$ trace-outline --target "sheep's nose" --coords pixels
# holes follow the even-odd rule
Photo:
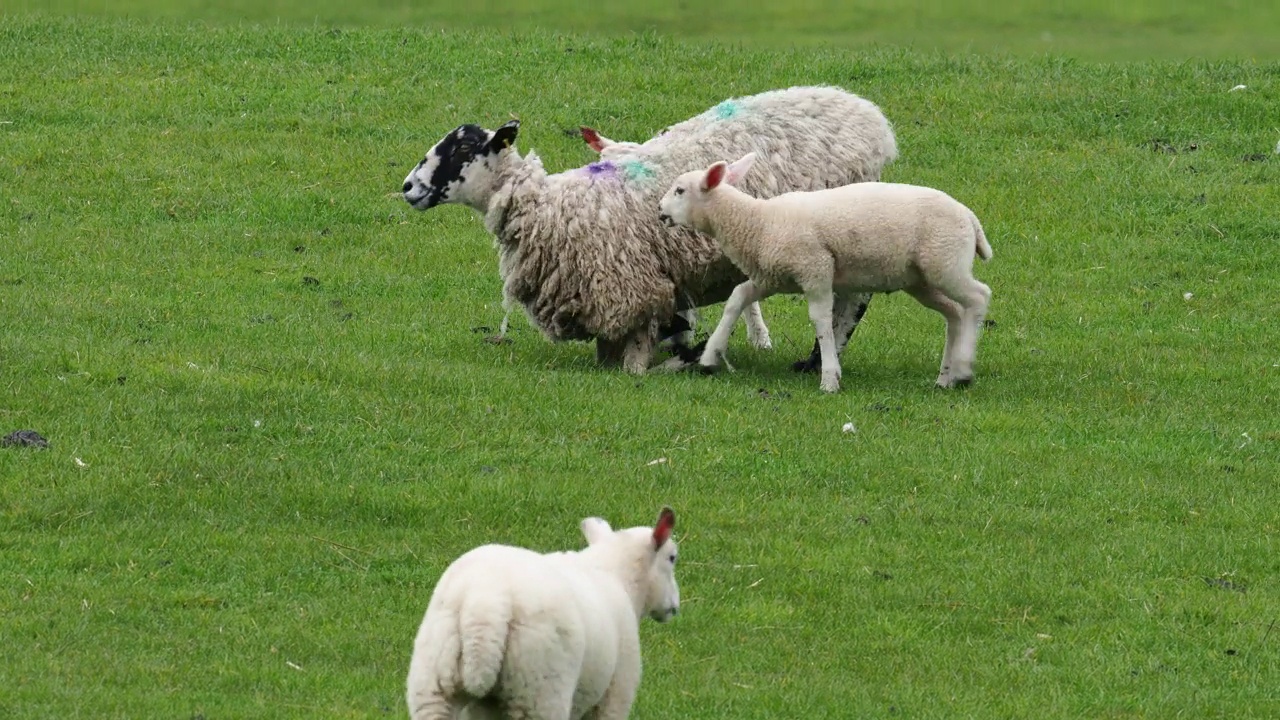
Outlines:
[[[403,193],[407,194],[412,188],[412,182],[405,181],[403,188]]]

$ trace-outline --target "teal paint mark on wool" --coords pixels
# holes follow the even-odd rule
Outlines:
[[[643,162],[635,161],[625,161],[620,164],[625,177],[629,180],[634,181],[640,181],[651,180],[656,176],[656,172],[649,166]]]
[[[739,113],[740,106],[735,100],[726,100],[714,107],[713,111],[717,119],[725,120],[733,117]]]

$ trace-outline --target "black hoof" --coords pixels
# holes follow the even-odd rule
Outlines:
[[[703,375],[708,376],[715,374],[716,370],[716,366],[708,366],[699,364],[691,367],[696,367],[699,373]]]
[[[706,344],[706,340],[704,340],[693,347],[677,344],[673,347],[675,355],[683,361],[687,363],[697,363],[700,359]]]
[[[821,367],[820,359],[806,358],[806,359],[794,362],[792,365],[793,372],[802,373],[814,373],[819,371]]]

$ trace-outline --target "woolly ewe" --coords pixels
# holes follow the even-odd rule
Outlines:
[[[766,200],[756,199],[733,187],[751,168],[755,155],[749,153],[731,166],[720,160],[704,171],[691,171],[677,178],[659,204],[660,218],[666,223],[690,227],[714,236],[724,252],[750,279],[734,289],[719,325],[709,339],[700,361],[704,368],[713,367],[724,351],[734,322],[745,304],[778,293],[804,293],[821,349],[821,388],[827,392],[837,392],[841,373],[832,325],[832,312],[856,293],[904,291],[947,318],[946,340],[937,385],[948,388],[972,383],[976,344],[992,291],[972,276],[974,254],[987,260],[993,255],[978,219],[969,209],[940,190],[904,184],[862,183],[821,191],[788,193]]]
[[[587,518],[580,525],[589,546],[580,551],[541,554],[521,548],[489,544],[467,552],[448,567],[436,586],[416,637],[407,682],[407,698],[411,720],[454,720],[460,717],[507,718],[511,720],[622,720],[627,717],[641,679],[641,662],[638,623],[645,615],[664,623],[677,613],[680,597],[674,574],[678,548],[671,537],[676,517],[670,508],[663,508],[654,527],[639,527],[615,531],[601,518]]]

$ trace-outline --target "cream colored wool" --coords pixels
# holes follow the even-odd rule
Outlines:
[[[517,547],[486,545],[466,553],[448,567],[437,584],[416,637],[407,680],[407,701],[411,720],[454,720],[479,717],[530,720],[576,720],[588,715],[595,720],[625,720],[642,678],[638,623],[645,615],[664,623],[676,614],[680,602],[674,571],[678,546],[671,538],[675,513],[665,507],[655,526],[613,531],[605,520],[588,517],[581,525],[589,546],[580,551],[543,554]]]
[[[745,305],[776,293],[804,293],[822,350],[822,390],[832,393],[839,389],[840,370],[832,325],[832,309],[838,298],[860,293],[905,291],[947,319],[947,333],[937,385],[945,387],[970,384],[977,340],[990,300],[991,290],[971,275],[975,254],[985,260],[993,255],[979,221],[968,208],[940,190],[912,185],[872,182],[812,192],[787,193],[768,199],[757,199],[733,186],[749,177],[754,157],[750,153],[731,166],[719,161],[704,171],[691,171],[678,177],[660,203],[660,215],[665,221],[699,230],[715,237],[727,257],[750,278],[733,291],[720,323],[708,341],[700,364],[713,367],[724,353],[732,326]]]

